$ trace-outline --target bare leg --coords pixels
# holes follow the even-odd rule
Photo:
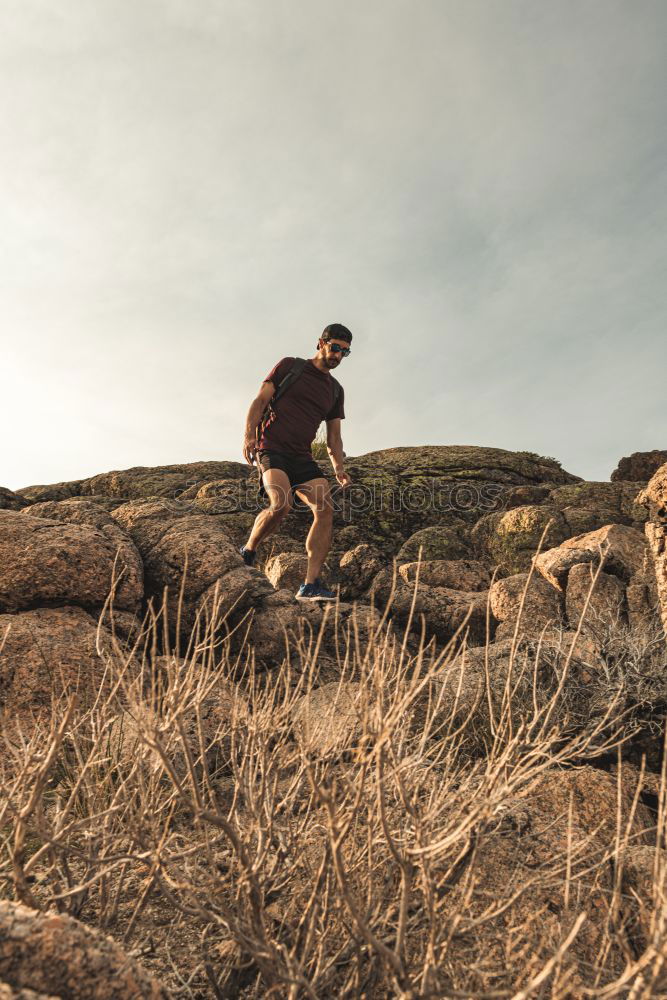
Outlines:
[[[295,491],[298,495],[311,509],[314,519],[306,540],[306,550],[308,557],[308,563],[305,583],[313,583],[320,573],[321,569],[331,545],[333,526],[333,507],[328,482],[323,478],[309,481],[297,487]]]
[[[292,495],[288,475],[281,469],[269,469],[263,473],[263,484],[270,502],[270,506],[259,513],[256,518],[245,548],[254,552],[262,542],[279,528],[287,516],[292,506]]]

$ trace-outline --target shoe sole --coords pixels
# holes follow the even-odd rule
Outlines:
[[[295,599],[302,602],[325,601],[334,601],[336,600],[335,596],[331,597],[317,596],[305,596],[295,595]]]

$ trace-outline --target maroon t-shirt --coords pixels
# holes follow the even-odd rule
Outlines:
[[[338,399],[334,406],[334,379],[330,373],[321,371],[308,359],[302,373],[289,387],[275,405],[276,417],[265,430],[259,441],[259,449],[272,450],[305,457],[312,457],[311,446],[321,421],[337,418],[344,419],[344,389],[340,387]],[[272,382],[276,389],[293,364],[295,358],[287,357],[280,360],[263,380]]]

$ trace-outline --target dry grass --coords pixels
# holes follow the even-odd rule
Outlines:
[[[379,626],[365,644],[353,635],[339,652],[339,688],[328,709],[311,708],[324,632],[289,638],[293,654],[264,675],[256,670],[249,641],[233,656],[231,637],[208,631],[205,621],[183,659],[170,654],[164,605],[131,648],[98,646],[107,664],[107,678],[95,702],[85,708],[66,695],[56,698],[50,716],[5,730],[0,766],[1,892],[39,909],[56,908],[111,933],[183,997],[383,998],[471,997],[667,997],[664,866],[666,782],[663,770],[648,832],[640,784],[608,778],[599,770],[631,736],[628,678],[648,704],[642,647],[654,640],[632,635],[614,641],[624,653],[610,659],[605,698],[581,721],[572,710],[573,657],[569,654],[547,661],[539,643],[522,656],[518,629],[507,670],[498,683],[487,656],[481,685],[469,686],[463,630],[442,650],[422,640],[417,651]],[[551,790],[576,774],[611,789],[611,807],[591,829],[579,822],[576,785],[548,811]],[[632,850],[651,852],[650,891],[634,895],[624,867]]]

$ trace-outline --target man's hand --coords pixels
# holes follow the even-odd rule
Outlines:
[[[343,469],[336,471],[335,469],[335,474],[337,482],[341,485],[341,487],[345,488],[351,485],[351,479],[349,474]]]
[[[243,456],[248,465],[253,465],[255,460],[255,454],[257,449],[255,437],[250,436],[246,436],[243,446]]]

